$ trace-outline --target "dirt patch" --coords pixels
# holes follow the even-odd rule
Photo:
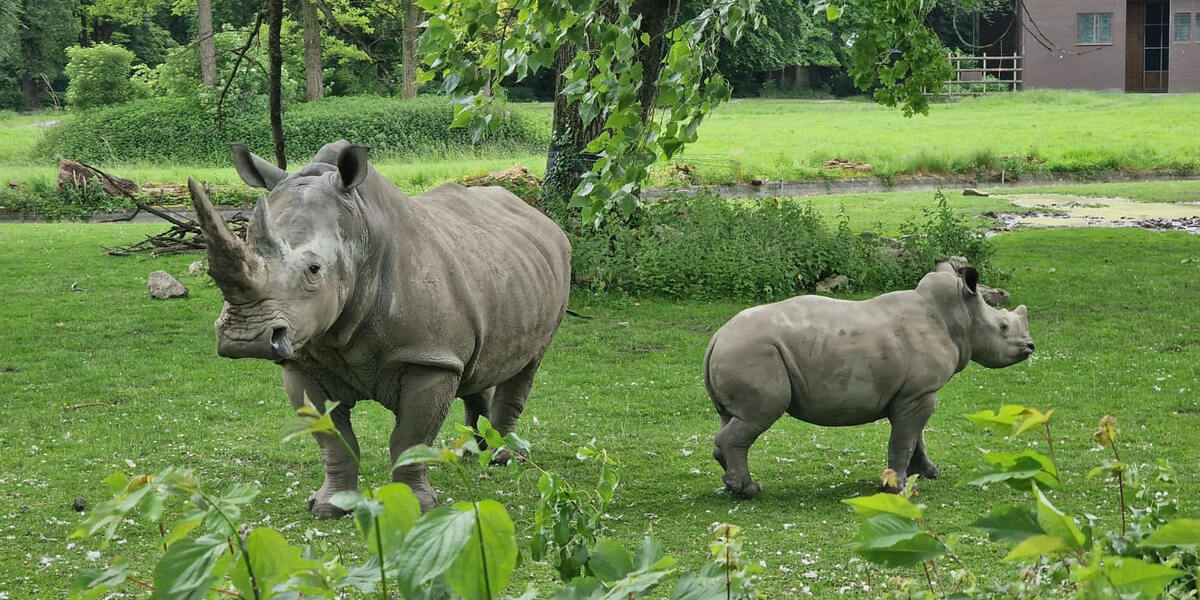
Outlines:
[[[998,220],[998,231],[1010,230],[1018,226],[1041,227],[1138,227],[1155,231],[1176,230],[1200,235],[1200,203],[1155,203],[1137,202],[1123,198],[1089,197],[1055,194],[1026,194],[1001,197],[1026,211],[989,214]]]

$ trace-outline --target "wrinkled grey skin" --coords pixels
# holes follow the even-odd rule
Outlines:
[[[978,272],[967,266],[959,277],[947,263],[940,263],[937,271],[926,275],[915,290],[893,292],[863,301],[848,301],[816,296],[803,296],[742,311],[716,332],[709,345],[705,360],[705,386],[720,416],[721,428],[715,439],[714,457],[723,467],[725,488],[734,495],[753,498],[763,487],[752,480],[747,463],[747,450],[762,433],[784,414],[822,426],[853,426],[887,418],[892,423],[887,465],[896,472],[900,490],[910,474],[936,479],[939,472],[927,455],[922,431],[935,408],[937,391],[972,360],[991,369],[1019,363],[1033,353],[1025,305],[1012,311],[993,309],[977,293]]]
[[[392,411],[397,419],[389,441],[392,460],[411,445],[432,443],[455,396],[464,398],[469,426],[485,414],[502,435],[512,431],[522,411],[536,371],[567,307],[570,272],[570,243],[554,222],[501,187],[470,188],[449,184],[410,198],[366,163],[366,148],[341,142],[324,146],[307,166],[290,175],[234,144],[234,164],[245,182],[271,191],[254,209],[245,243],[232,234],[194,179],[188,183],[208,244],[209,270],[227,302],[215,324],[219,354],[226,357],[268,359],[281,365],[284,386],[292,406],[300,408],[307,397],[321,410],[327,402],[339,402],[331,418],[356,455],[359,451],[349,414],[356,401],[374,399]],[[316,434],[325,469],[325,483],[309,500],[309,511],[322,518],[345,514],[329,500],[336,492],[358,489],[353,455],[332,435]],[[426,510],[437,501],[422,464],[395,469],[393,480],[409,484]]]

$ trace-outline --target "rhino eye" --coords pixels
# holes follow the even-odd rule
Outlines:
[[[1001,323],[1000,328],[1001,332],[1007,332],[1009,329],[1009,325],[1006,323]]]
[[[317,274],[319,273],[321,268],[319,264],[313,264],[308,267],[309,272],[313,274]]]

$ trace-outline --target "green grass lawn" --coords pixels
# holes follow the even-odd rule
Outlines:
[[[212,323],[222,305],[217,289],[185,273],[194,256],[119,258],[104,255],[99,246],[123,245],[162,228],[151,225],[26,224],[0,226],[0,392],[7,415],[0,429],[0,483],[5,521],[0,526],[0,588],[12,599],[61,597],[73,572],[124,556],[146,580],[159,547],[158,529],[143,523],[125,524],[98,557],[96,542],[66,539],[81,518],[70,507],[77,496],[93,506],[109,496],[101,480],[112,471],[154,472],[170,464],[193,468],[202,484],[215,491],[232,484],[258,482],[264,491],[245,513],[247,523],[275,527],[294,543],[316,538],[354,562],[364,557],[350,521],[314,521],[304,510],[304,499],[322,482],[316,447],[307,439],[281,443],[278,431],[291,415],[275,366],[264,361],[233,361],[216,356]],[[693,302],[576,294],[571,305],[594,319],[565,321],[542,368],[518,431],[533,444],[533,461],[580,483],[594,475],[574,460],[575,447],[593,438],[620,461],[623,480],[606,524],[629,546],[652,534],[688,569],[701,565],[710,524],[724,521],[743,526],[748,557],[766,566],[762,582],[769,597],[840,597],[845,589],[862,590],[849,547],[858,520],[839,499],[872,492],[886,460],[887,425],[824,429],[792,420],[780,421],[751,450],[751,468],[767,490],[753,501],[737,501],[718,493],[720,470],[709,454],[717,420],[702,386],[701,361],[709,335],[745,303]],[[978,432],[960,415],[1013,402],[1054,410],[1055,447],[1072,491],[1071,506],[1116,526],[1116,501],[1108,484],[1084,476],[1105,457],[1090,438],[1097,419],[1109,412],[1122,421],[1122,459],[1139,465],[1164,457],[1181,469],[1175,492],[1187,515],[1200,514],[1200,482],[1192,472],[1200,452],[1200,368],[1200,328],[1193,314],[1200,301],[1200,238],[1178,233],[1097,229],[1017,232],[996,237],[998,266],[1012,274],[1005,283],[1015,302],[1027,304],[1038,353],[1028,362],[995,372],[972,364],[944,389],[927,434],[930,455],[942,468],[942,479],[920,484],[929,525],[942,536],[965,534],[954,550],[985,578],[1011,578],[1016,570],[998,560],[1008,549],[985,541],[966,525],[987,509],[1022,497],[1005,486],[958,488],[985,450],[1013,451],[1026,444]],[[537,496],[533,477],[516,480],[507,470],[475,470],[468,484],[441,470],[430,475],[444,502],[495,495],[509,508],[524,540]],[[385,482],[391,413],[365,402],[354,412],[371,485]],[[177,274],[193,291],[185,300],[151,301],[145,290],[146,275],[161,268]],[[517,595],[528,584],[546,587],[552,574],[546,566],[525,563],[506,591]]]
[[[849,176],[843,172],[821,168],[824,161],[839,157],[873,165],[870,175],[889,177],[908,174],[972,173],[980,169],[1005,169],[1011,173],[1068,173],[1098,175],[1116,170],[1159,170],[1190,175],[1200,169],[1200,149],[1188,135],[1180,135],[1200,119],[1200,97],[1193,95],[1154,95],[1042,91],[966,99],[959,102],[933,105],[928,116],[904,118],[899,111],[864,101],[738,100],[722,106],[701,126],[699,140],[671,163],[688,163],[695,169],[689,182],[726,183],[764,178],[790,180]],[[480,155],[382,159],[375,166],[409,192],[421,191],[448,179],[456,179],[521,164],[540,174],[544,170],[545,154],[524,149]],[[28,117],[4,113],[0,115],[0,179],[26,181],[36,177],[53,178],[55,166],[30,159],[30,149],[41,133],[36,124],[51,119],[47,115]],[[183,165],[107,164],[96,165],[139,181],[184,181],[189,174],[220,184],[238,182],[234,169]],[[672,174],[669,163],[659,165],[654,185],[678,185],[682,181]],[[538,119],[550,120],[549,104],[519,105]]]

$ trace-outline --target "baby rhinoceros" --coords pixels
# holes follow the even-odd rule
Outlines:
[[[821,426],[857,426],[887,417],[891,424],[887,466],[896,472],[898,488],[903,488],[909,475],[935,479],[939,472],[927,455],[922,431],[935,408],[937,391],[972,360],[991,369],[1020,363],[1034,352],[1025,305],[1010,311],[989,307],[977,291],[978,271],[968,266],[958,275],[948,263],[940,263],[936,271],[926,275],[914,290],[897,291],[860,302],[809,295],[744,310],[719,329],[710,342],[705,359],[705,387],[720,416],[721,428],[715,439],[714,458],[722,465],[726,490],[737,496],[754,497],[763,487],[751,479],[746,454],[756,439],[784,414]]]

